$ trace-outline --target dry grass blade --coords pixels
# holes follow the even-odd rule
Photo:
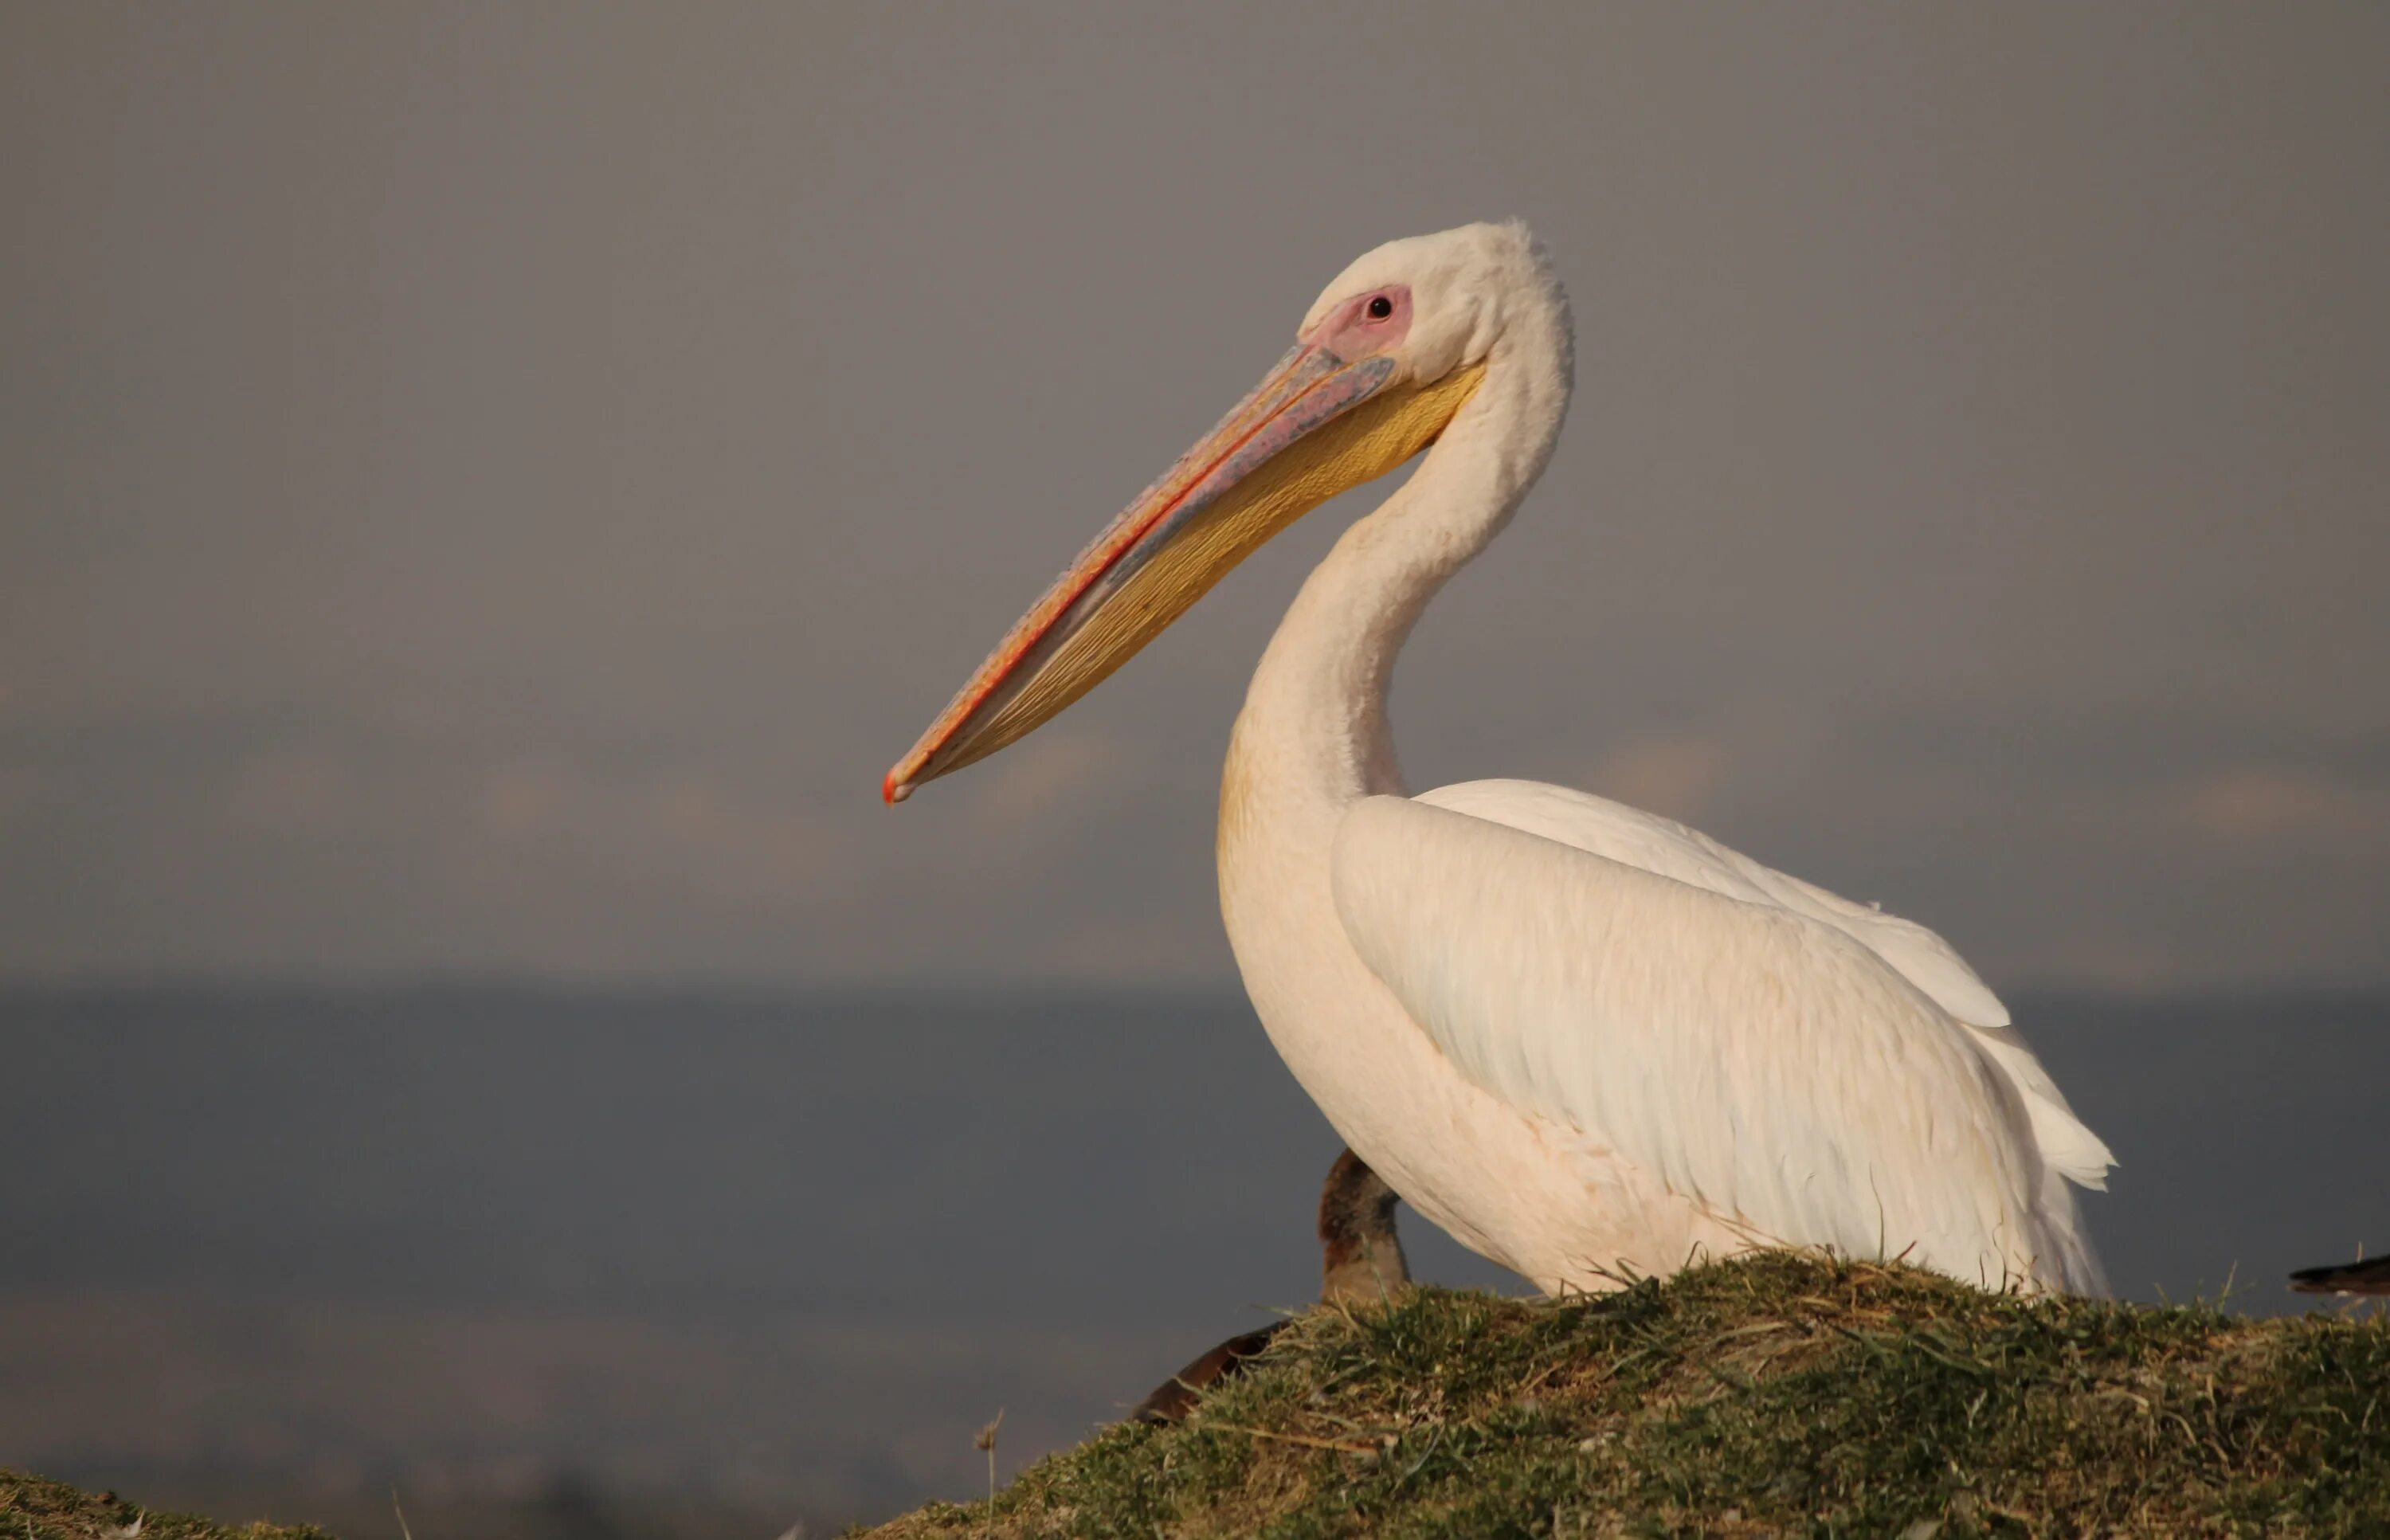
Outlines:
[[[996,1417],[980,1429],[974,1439],[974,1447],[987,1455],[988,1494],[988,1514],[993,1521],[996,1492],[996,1452],[998,1436],[1005,1414],[1005,1408],[1000,1408]]]
[[[1243,1434],[1253,1437],[1291,1444],[1321,1450],[1375,1456],[1380,1451],[1375,1444],[1328,1439],[1294,1432],[1257,1428],[1207,1420],[1202,1425],[1210,1431]]]

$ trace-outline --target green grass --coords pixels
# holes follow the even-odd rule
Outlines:
[[[111,1494],[86,1494],[66,1484],[0,1469],[0,1540],[129,1540],[138,1523],[137,1540],[329,1540],[320,1529],[259,1523],[236,1527],[188,1515],[149,1512]]]
[[[1635,1534],[1926,1536],[2123,1534],[2390,1534],[2390,1319],[2324,1315],[2252,1322],[2204,1307],[2153,1308],[1985,1294],[1911,1269],[1773,1253],[1701,1268],[1598,1299],[1536,1303],[1426,1289],[1370,1312],[1312,1311],[1243,1379],[1222,1387],[1185,1426],[1115,1428],[1031,1468],[989,1504],[932,1505],[869,1533],[879,1540],[940,1535],[1578,1536]]]

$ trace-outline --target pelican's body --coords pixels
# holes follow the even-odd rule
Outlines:
[[[1548,1290],[1593,1290],[1760,1245],[1818,1245],[1858,1255],[1897,1255],[1974,1282],[2092,1291],[2102,1286],[2066,1182],[2098,1186],[2111,1160],[2011,1031],[2001,1006],[1938,936],[1777,873],[1669,821],[1559,787],[1486,780],[1409,797],[1394,759],[1385,704],[1394,656],[1432,595],[1504,526],[1549,458],[1572,389],[1566,301],[1523,227],[1481,225],[1381,247],[1329,287],[1279,370],[1087,550],[888,779],[890,797],[1002,747],[1068,704],[1195,599],[1219,571],[1322,497],[1427,448],[1411,481],[1347,533],[1307,581],[1267,648],[1233,732],[1222,792],[1218,850],[1223,915],[1246,986],[1275,1046],[1351,1149],[1430,1221]]]

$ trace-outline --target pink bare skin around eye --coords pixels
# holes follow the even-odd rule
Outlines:
[[[1322,346],[1347,362],[1381,353],[1399,344],[1407,335],[1412,317],[1411,295],[1407,286],[1395,286],[1366,291],[1339,305],[1299,340],[1308,344]],[[1369,302],[1383,297],[1393,307],[1386,317],[1377,318],[1368,315]]]

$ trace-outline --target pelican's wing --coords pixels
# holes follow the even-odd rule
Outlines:
[[[2102,1191],[2114,1159],[2107,1146],[2078,1119],[2053,1081],[2011,1026],[2008,1009],[1942,936],[1922,925],[1853,901],[1764,865],[1682,824],[1587,793],[1545,783],[1498,779],[1457,784],[1424,793],[1419,801],[1542,836],[1602,857],[1734,898],[1776,906],[1830,926],[1858,942],[1974,1033],[1977,1044],[2006,1074],[2024,1102],[2041,1158],[2068,1181]]]
[[[1489,1092],[1615,1150],[1677,1193],[1763,1238],[1870,1254],[1904,1251],[1946,1272],[1995,1283],[2025,1271],[2037,1281],[2096,1290],[2098,1278],[2057,1172],[2040,1148],[2029,1093],[1992,1046],[1857,930],[1809,910],[1815,892],[1668,822],[1553,788],[1480,782],[1420,799],[1369,798],[1349,809],[1338,828],[1331,872],[1337,908],[1356,951],[1462,1072]],[[1932,933],[1911,928],[1958,971],[1936,981],[1974,980]]]

